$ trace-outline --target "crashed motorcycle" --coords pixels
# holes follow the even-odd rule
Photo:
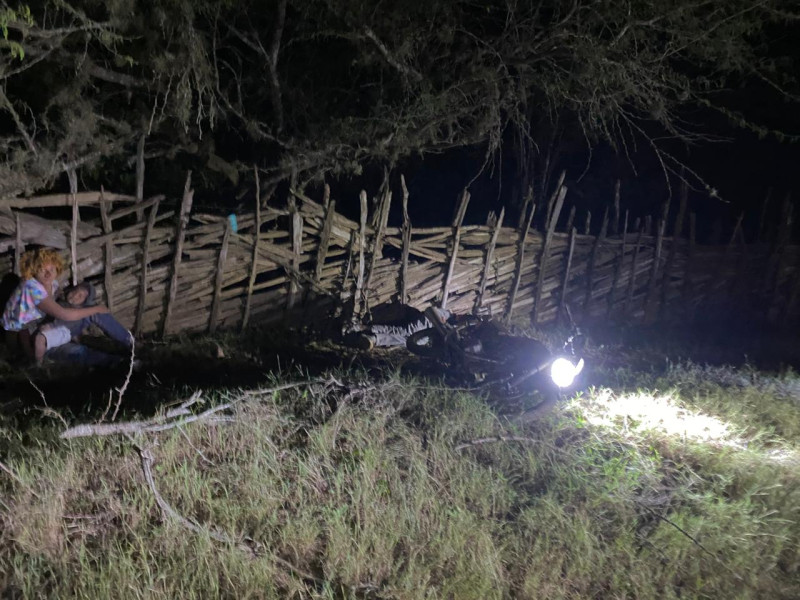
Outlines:
[[[468,317],[456,323],[444,322],[434,309],[429,308],[424,313],[432,326],[411,335],[407,340],[406,347],[413,354],[434,360],[443,371],[447,380],[477,390],[484,390],[496,401],[519,404],[522,411],[517,419],[524,422],[537,419],[551,410],[560,398],[561,392],[570,389],[585,365],[583,359],[577,356],[584,338],[573,324],[571,333],[558,353],[554,353],[540,341],[528,337],[511,335],[505,332],[493,322],[476,317]]]

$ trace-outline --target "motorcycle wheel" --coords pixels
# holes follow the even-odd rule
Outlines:
[[[438,357],[441,352],[441,339],[435,328],[428,328],[416,332],[406,339],[406,348],[411,352],[416,355],[429,358]]]

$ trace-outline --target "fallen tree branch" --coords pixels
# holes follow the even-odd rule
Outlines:
[[[140,434],[147,433],[156,433],[183,426],[193,422],[202,421],[212,424],[231,422],[231,418],[218,415],[218,413],[228,410],[240,403],[247,401],[248,397],[271,394],[278,391],[313,385],[326,380],[312,380],[310,381],[298,382],[246,392],[238,399],[208,409],[198,414],[192,414],[187,408],[197,402],[201,395],[200,391],[195,392],[190,398],[178,407],[151,419],[118,423],[104,423],[100,422],[80,425],[67,429],[60,434],[60,439],[72,439],[84,437]]]

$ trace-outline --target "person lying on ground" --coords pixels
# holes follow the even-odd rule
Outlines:
[[[396,301],[373,308],[371,321],[365,325],[358,324],[352,325],[345,331],[344,340],[345,344],[362,349],[369,350],[375,347],[405,347],[407,339],[416,332],[433,326],[423,312],[408,305]],[[454,319],[453,313],[445,309],[433,307],[444,322]]]
[[[78,363],[87,366],[110,366],[121,361],[122,357],[97,350],[79,343],[79,338],[89,326],[95,325],[110,338],[129,351],[132,344],[132,334],[120,324],[112,314],[107,312],[69,321],[58,319],[44,323],[39,329],[34,339],[35,360],[40,364],[44,356],[51,360]],[[90,282],[84,281],[65,290],[64,300],[59,303],[66,308],[80,308],[93,306],[96,302],[96,290]]]
[[[58,277],[64,269],[64,262],[57,250],[50,248],[38,248],[26,252],[21,256],[20,265],[21,281],[7,301],[0,321],[5,331],[6,342],[12,354],[30,359],[34,358],[33,340],[36,331],[46,316],[67,321],[73,321],[109,312],[107,308],[101,305],[83,308],[69,308],[59,305],[54,299],[58,286]]]

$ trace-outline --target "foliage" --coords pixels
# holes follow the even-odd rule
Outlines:
[[[325,174],[357,171],[368,161],[392,164],[409,156],[472,146],[483,148],[488,158],[513,129],[521,152],[543,152],[536,134],[541,123],[574,123],[590,144],[605,138],[625,153],[641,142],[657,151],[665,169],[677,166],[656,138],[696,141],[705,134],[702,126],[685,121],[687,107],[717,110],[737,123],[767,136],[771,131],[726,102],[723,90],[756,82],[783,98],[797,100],[794,57],[781,55],[766,44],[773,38],[792,35],[800,18],[796,4],[787,0],[624,0],[545,0],[541,2],[442,0],[374,3],[357,0],[274,0],[266,3],[228,0],[82,1],[41,0],[13,9],[3,1],[2,16],[8,51],[0,56],[5,90],[0,100],[9,120],[5,129],[3,194],[14,194],[48,186],[64,169],[101,165],[112,155],[131,154],[140,136],[147,135],[147,158],[174,157],[178,152],[234,181],[255,162],[265,171],[267,185],[293,176],[303,181]]]
[[[207,532],[196,536],[161,514],[143,480],[137,455],[127,440],[90,439],[68,443],[57,441],[55,428],[36,426],[23,431],[0,421],[0,457],[20,477],[17,482],[0,473],[0,589],[15,597],[136,597],[153,593],[170,597],[579,598],[797,598],[800,547],[798,459],[797,375],[744,374],[729,368],[710,371],[692,364],[673,368],[663,377],[628,371],[629,389],[596,388],[574,398],[563,414],[526,432],[510,428],[478,398],[391,375],[377,383],[340,373],[355,392],[349,397],[299,390],[277,393],[239,405],[234,424],[210,426],[196,424],[157,436],[155,479],[163,496],[182,514],[238,540],[252,540],[263,549],[256,558],[237,546],[216,543]],[[510,433],[524,437],[521,442],[462,443]],[[220,392],[214,403],[240,399],[242,391]]]

